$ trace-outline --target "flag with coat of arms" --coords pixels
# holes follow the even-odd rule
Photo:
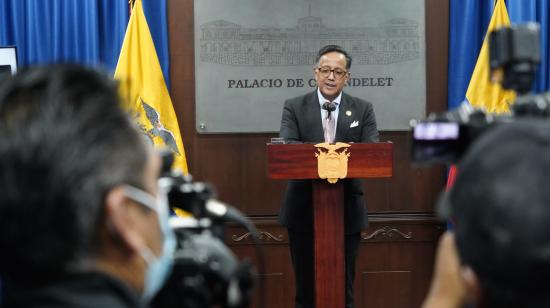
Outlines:
[[[187,174],[188,170],[185,152],[176,115],[165,81],[152,37],[143,8],[142,0],[135,0],[114,76],[120,82],[120,93],[124,103],[124,107],[134,116],[139,127],[156,148],[168,148],[174,155],[174,162],[173,167]]]

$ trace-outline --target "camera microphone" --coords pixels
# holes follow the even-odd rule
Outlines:
[[[243,214],[235,208],[215,199],[208,199],[205,204],[205,209],[208,215],[214,218],[225,220],[234,221],[232,222],[244,223],[248,221]]]
[[[162,178],[159,182],[170,187],[168,191],[169,206],[183,210],[198,218],[206,218],[236,222],[242,224],[248,223],[247,218],[239,211],[235,208],[216,199],[214,189],[210,184],[202,182],[193,182],[192,177],[179,175],[169,178]]]

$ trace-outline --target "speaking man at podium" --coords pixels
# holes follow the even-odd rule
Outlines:
[[[349,142],[361,143],[378,142],[378,132],[374,112],[371,103],[344,93],[343,89],[350,76],[352,58],[342,47],[335,45],[326,45],[319,50],[314,69],[314,77],[318,86],[316,90],[307,94],[285,101],[281,122],[280,137],[289,142],[320,143]],[[292,180],[288,183],[279,217],[280,223],[288,228],[289,243],[296,283],[296,308],[314,308],[313,227],[312,180]],[[368,221],[363,192],[363,181],[359,179],[344,180],[344,204],[345,246],[345,260],[346,308],[354,307],[353,286],[356,258],[359,246],[361,229],[367,227]]]

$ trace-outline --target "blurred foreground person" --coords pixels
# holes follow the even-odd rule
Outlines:
[[[547,283],[550,277],[550,191],[547,177],[550,173],[550,124],[531,121],[532,123],[516,123],[503,125],[489,132],[474,144],[460,164],[460,172],[454,186],[440,201],[441,214],[455,223],[454,234],[449,232],[442,237],[438,251],[432,287],[423,308],[474,307],[503,308],[514,307],[531,308],[550,307],[550,295],[547,291]]]
[[[175,246],[174,235],[168,227],[168,209],[156,185],[162,161],[144,141],[127,116],[121,109],[116,85],[111,78],[94,71],[75,66],[55,66],[36,68],[21,72],[0,85],[0,273],[6,287],[2,307],[143,307],[162,285],[171,268],[171,253]]]

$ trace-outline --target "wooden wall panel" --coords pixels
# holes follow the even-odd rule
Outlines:
[[[390,308],[419,307],[428,290],[437,239],[443,230],[443,226],[433,219],[425,215],[410,216],[382,215],[373,215],[370,227],[362,232],[362,240],[356,270],[355,297],[360,308]],[[287,230],[268,218],[254,221],[262,234],[262,246],[267,259],[266,270],[268,307],[292,307],[294,295],[294,281],[288,244]],[[236,226],[230,226],[226,231],[226,243],[243,259],[256,260],[253,241],[246,230]],[[276,298],[282,294],[284,306],[276,306],[281,300]],[[276,284],[281,280],[283,284]]]
[[[266,283],[265,293],[267,306],[264,308],[271,308],[292,307],[294,296],[294,280],[290,254],[288,248],[288,237],[286,229],[271,220],[257,220],[256,223],[258,229],[262,232],[261,237],[263,252],[266,256],[265,273],[262,275]],[[254,244],[249,232],[240,227],[234,226],[230,226],[226,231],[226,242],[238,255],[243,260],[247,259],[252,261],[256,264],[257,257]],[[254,302],[257,303],[259,291],[257,288],[254,297]]]
[[[432,270],[437,239],[443,231],[443,226],[434,219],[424,215],[374,215],[371,220],[371,226],[362,233],[362,243],[357,266],[356,277],[360,277],[365,273],[380,273],[380,275],[367,277],[370,284],[377,283],[376,277],[380,277],[379,283],[386,284],[386,280],[394,276],[382,275],[381,273],[400,272],[410,272],[412,285],[397,276],[393,284],[393,289],[381,293],[377,293],[356,289],[356,298],[374,296],[378,298],[369,300],[383,301],[390,300],[398,290],[405,289],[408,295],[410,291],[410,302],[405,306],[367,306],[369,307],[394,308],[405,307],[420,307],[428,289]]]
[[[410,271],[377,271],[373,272],[363,272],[358,278],[356,285],[362,295],[356,302],[356,307],[364,308],[371,307],[402,308],[414,308],[412,305],[412,275]],[[393,294],[387,297],[377,296],[380,294]]]
[[[281,198],[285,185],[284,181],[271,180],[267,179],[267,158],[265,144],[270,141],[270,137],[253,135],[247,137],[250,142],[246,154],[243,158],[247,163],[243,169],[243,186],[244,190],[243,211],[249,215],[253,216],[272,215],[277,214],[281,203]]]

